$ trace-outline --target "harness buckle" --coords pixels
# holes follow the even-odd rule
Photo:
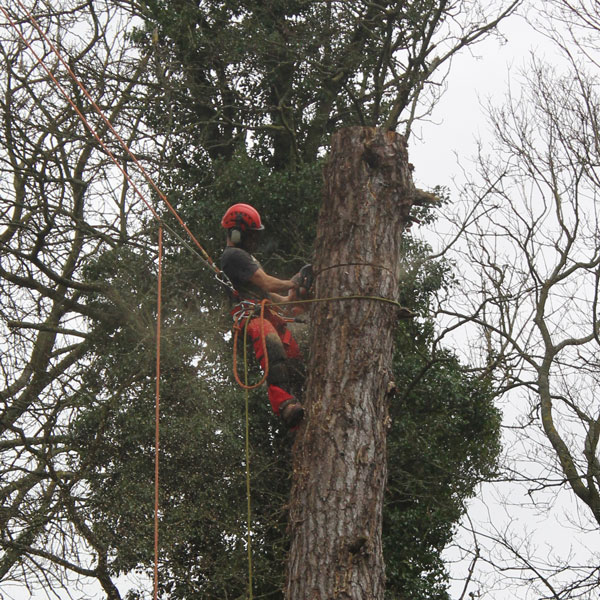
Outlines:
[[[236,325],[241,321],[251,316],[255,311],[258,304],[251,300],[242,300],[232,309],[231,314]]]

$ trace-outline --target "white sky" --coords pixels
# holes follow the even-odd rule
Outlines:
[[[548,52],[548,42],[534,32],[520,16],[513,16],[499,26],[500,32],[507,38],[504,44],[496,38],[490,38],[465,51],[454,59],[447,83],[447,90],[434,112],[431,122],[418,124],[409,144],[409,159],[415,167],[414,177],[416,185],[425,189],[438,185],[444,185],[454,189],[453,180],[460,184],[460,173],[459,162],[466,169],[476,150],[475,141],[477,137],[485,137],[486,127],[483,107],[489,100],[501,102],[509,82],[514,85],[519,72],[528,62],[532,51],[538,52],[541,46]]]

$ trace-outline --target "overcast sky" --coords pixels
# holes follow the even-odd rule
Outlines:
[[[501,102],[510,80],[511,87],[518,84],[518,72],[528,63],[531,52],[550,52],[549,43],[534,32],[528,23],[520,16],[513,16],[500,25],[499,30],[507,39],[503,43],[492,37],[465,51],[455,58],[447,82],[447,90],[436,109],[430,122],[418,124],[409,144],[409,158],[415,167],[414,177],[417,185],[424,188],[440,185],[446,185],[452,188],[452,180],[460,175],[459,162],[465,169],[475,152],[475,139],[480,136],[485,138],[486,125],[483,107],[488,101]]]

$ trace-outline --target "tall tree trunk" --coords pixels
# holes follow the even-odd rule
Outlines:
[[[304,400],[307,414],[294,446],[293,484],[290,503],[291,550],[288,563],[286,600],[382,599],[384,594],[384,565],[382,553],[382,508],[386,474],[387,399],[393,386],[391,370],[394,324],[399,315],[397,305],[380,300],[363,298],[318,303],[312,308],[311,353],[308,366],[307,391]],[[397,300],[401,237],[415,193],[404,138],[393,132],[354,126],[333,135],[330,159],[324,173],[323,204],[319,218],[315,256],[315,297],[320,298],[355,295]]]

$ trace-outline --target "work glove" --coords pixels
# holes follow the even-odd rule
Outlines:
[[[292,279],[295,285],[296,297],[299,299],[304,299],[308,298],[312,287],[314,276],[312,266],[311,264],[305,264],[300,270]]]

